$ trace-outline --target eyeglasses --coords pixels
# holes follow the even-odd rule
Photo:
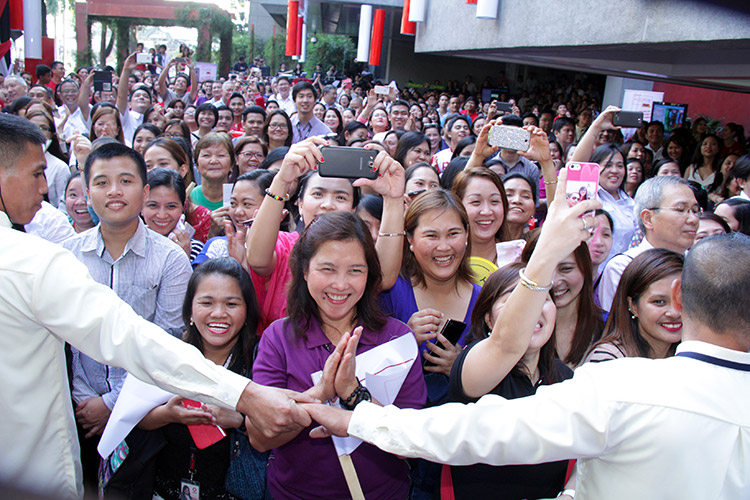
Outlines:
[[[259,153],[250,151],[247,151],[239,153],[239,156],[241,156],[245,158],[257,158],[261,159],[266,157],[262,154],[264,153]]]
[[[173,132],[166,132],[168,133],[164,133],[163,136],[169,138],[180,138],[180,137],[184,138],[184,137],[181,133]]]
[[[276,123],[278,124],[269,124],[268,129],[278,129],[276,130],[286,129],[288,125],[284,124],[280,124]]]
[[[691,214],[696,217],[701,217],[699,216],[703,213],[703,209],[697,205],[689,207],[682,206],[674,207],[654,207],[649,210],[670,210],[674,212],[678,213],[684,217],[688,217],[690,213]]]

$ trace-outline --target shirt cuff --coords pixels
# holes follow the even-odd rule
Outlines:
[[[367,441],[372,441],[368,438],[377,428],[378,421],[382,427],[386,411],[386,407],[382,407],[370,402],[362,402],[356,406],[348,427],[348,434],[354,437]]]

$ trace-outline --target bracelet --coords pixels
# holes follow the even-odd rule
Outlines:
[[[544,184],[546,185],[550,185],[557,184],[558,182],[557,180],[551,181],[546,181],[545,179]]]
[[[404,231],[396,233],[387,233],[379,232],[378,235],[380,237],[392,237],[405,236],[406,232]]]
[[[345,399],[340,401],[342,408],[352,411],[360,402],[367,401],[372,401],[372,397],[368,389],[363,386],[357,377],[357,380],[358,385],[349,397]]]
[[[288,194],[282,197],[274,194],[269,191],[268,187],[265,191],[266,196],[267,196],[275,200],[279,201],[283,203],[289,201],[290,197]]]
[[[564,489],[558,496],[558,498],[563,496],[566,495],[574,499],[575,497],[575,491],[577,490],[571,489]]]
[[[527,288],[533,291],[542,292],[549,292],[553,287],[553,282],[546,286],[542,286],[531,280],[524,274],[525,268],[521,268],[523,269],[519,269],[519,275],[522,285]]]

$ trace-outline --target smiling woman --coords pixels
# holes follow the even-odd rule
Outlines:
[[[682,325],[681,313],[672,303],[670,291],[673,282],[680,278],[684,260],[680,254],[664,249],[652,249],[639,254],[626,268],[619,283],[612,307],[604,329],[604,336],[592,348],[584,361],[599,362],[624,357],[644,357],[654,359],[664,358],[674,354],[676,345],[681,341]]]
[[[338,397],[341,402],[351,401],[361,385],[354,375],[355,356],[396,338],[412,334],[404,324],[383,315],[377,306],[377,293],[381,279],[380,264],[368,229],[364,222],[350,211],[324,213],[304,230],[292,253],[290,264],[292,274],[287,303],[288,318],[272,324],[262,335],[253,371],[253,380],[258,383],[307,393],[323,401]],[[333,446],[324,446],[310,438],[308,429],[285,434],[269,441],[250,429],[254,445],[273,450],[267,473],[269,491],[274,498],[308,497],[312,491],[322,498],[348,498],[349,492]],[[367,444],[361,444],[351,455],[362,490],[367,499],[407,498],[409,489],[409,469],[405,461]],[[392,404],[404,408],[418,408],[423,405],[426,394],[419,363],[413,363]],[[311,375],[323,370],[321,381],[314,386]]]

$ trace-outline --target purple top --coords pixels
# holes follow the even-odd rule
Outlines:
[[[312,427],[303,430],[290,442],[272,451],[267,472],[268,487],[274,500],[293,499],[351,499],[332,441],[328,439],[310,439],[309,432]],[[326,336],[316,320],[312,318],[305,339],[295,338],[291,327],[286,325],[286,318],[274,322],[264,333],[260,340],[257,357],[253,366],[253,380],[260,384],[289,389],[302,392],[312,387],[311,374],[323,369],[326,360],[335,347]],[[407,499],[409,491],[409,471],[406,462],[371,445],[363,442],[351,456],[366,499]],[[394,403],[398,408],[422,408],[426,399],[426,390],[419,363],[415,361]],[[364,328],[356,353],[361,353],[406,334],[414,335],[404,323],[388,317],[385,327],[378,333]]]
[[[399,276],[394,286],[389,290],[380,294],[380,303],[381,307],[386,314],[403,322],[406,324],[413,314],[419,310],[416,301],[412,284],[400,277]],[[462,333],[457,343],[464,347],[466,343],[466,338],[470,330],[472,311],[481,290],[480,286],[473,284],[473,290],[469,305],[467,309],[466,316],[461,320],[467,325]],[[421,352],[426,349],[423,344],[420,348]]]

